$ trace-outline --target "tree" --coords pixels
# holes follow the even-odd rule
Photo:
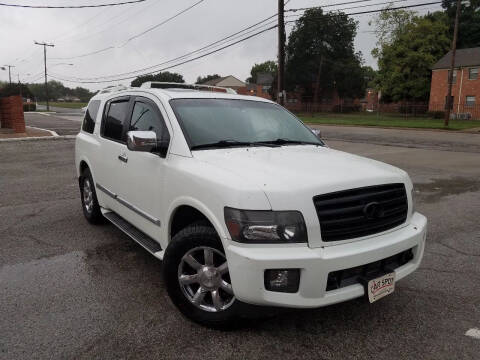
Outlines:
[[[457,44],[457,48],[463,48],[480,47],[480,0],[468,0],[470,1],[462,2],[459,23],[458,37]],[[456,0],[442,0],[442,6],[445,10],[448,18],[449,32],[450,39],[453,39],[454,22],[456,11]]]
[[[395,30],[388,42],[383,43],[374,55],[378,58],[379,67],[377,81],[379,88],[382,92],[385,101],[426,101],[429,97],[431,73],[431,68],[449,49],[450,41],[445,14],[439,13],[422,17],[414,16],[409,23],[405,24]],[[380,21],[377,25],[381,27],[381,23],[391,21],[390,16],[396,16],[392,11],[387,14],[383,14]]]
[[[304,88],[307,95],[313,95],[314,102],[317,102],[321,94],[330,94],[336,90],[341,97],[349,97],[362,96],[365,85],[362,70],[362,54],[354,52],[354,40],[358,23],[342,12],[330,13],[323,13],[322,8],[315,8],[306,11],[297,21],[289,37],[286,49],[286,89],[291,89],[298,85]]]
[[[81,87],[77,87],[74,89],[66,87],[60,82],[53,80],[48,81],[48,86],[49,98],[54,100],[68,96],[73,97],[77,97],[83,102],[88,102],[94,93],[87,89]],[[37,100],[44,101],[46,100],[45,83],[34,83],[32,84],[27,84],[28,88]]]
[[[257,77],[259,73],[269,73],[273,75],[277,74],[277,66],[276,62],[269,60],[271,61],[266,61],[262,63],[258,64],[255,63],[252,67],[250,72],[251,76],[245,80],[249,83],[255,84],[257,81]]]
[[[185,83],[185,82],[182,75],[177,73],[171,73],[167,71],[165,72],[161,72],[156,74],[144,75],[140,76],[136,78],[131,82],[131,86],[134,87],[139,87],[142,83],[150,81],[167,82],[181,83]]]
[[[203,77],[202,76],[198,76],[196,82],[196,84],[203,84],[211,80],[214,80],[222,77],[218,74],[213,74],[211,75],[207,75]]]

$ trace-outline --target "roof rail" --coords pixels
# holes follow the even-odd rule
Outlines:
[[[98,94],[110,93],[113,92],[125,90],[131,88],[123,85],[110,85],[112,86],[108,86],[100,90],[99,90]]]
[[[196,84],[191,84],[171,82],[162,82],[150,81],[141,84],[141,88],[153,88],[170,89],[174,88],[187,89],[192,89],[202,91],[213,91],[220,90],[227,93],[232,94],[238,94],[234,89],[226,87],[212,86],[208,85]]]

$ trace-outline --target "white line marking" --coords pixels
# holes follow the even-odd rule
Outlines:
[[[465,334],[465,335],[473,338],[478,339],[480,340],[480,329],[476,328],[471,328],[473,329],[469,329]]]
[[[26,127],[34,129],[41,130],[49,132],[52,136],[56,137],[60,136],[56,132],[51,130],[42,128],[30,126],[26,126]]]

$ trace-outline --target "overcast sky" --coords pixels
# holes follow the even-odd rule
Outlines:
[[[52,76],[72,78],[91,78],[127,72],[150,66],[185,54],[240,30],[276,13],[277,0],[205,0],[184,14],[144,35],[125,43],[126,40],[194,4],[200,0],[148,0],[142,3],[106,8],[82,9],[31,9],[0,7],[0,66],[7,64],[16,65],[12,70],[12,80],[16,80],[19,73],[21,81],[43,81],[43,48],[34,44],[34,40],[52,42],[56,47],[47,49],[47,63]],[[247,79],[252,64],[276,59],[276,30],[272,30],[251,39],[209,56],[168,70],[181,73],[187,82],[194,82],[198,75],[217,73],[223,76],[232,74],[242,80]],[[353,16],[359,23],[358,33],[355,43],[356,51],[362,51],[366,65],[377,67],[370,53],[375,45],[376,39],[368,23],[376,14]],[[69,5],[109,3],[118,0],[20,0],[4,2],[34,5]],[[286,9],[348,2],[352,0],[292,0],[286,5]],[[82,86],[95,90],[113,84],[83,84],[63,81],[69,87]],[[364,3],[325,8],[329,10],[372,4],[385,4],[387,0],[371,0]],[[343,10],[347,13],[381,8],[385,5]],[[403,0],[394,2],[396,7],[418,3],[425,1]],[[115,48],[94,55],[64,59],[101,50],[110,46]],[[420,13],[440,9],[439,5],[417,8]],[[8,81],[8,71],[0,71],[0,80]],[[129,84],[131,80],[124,80],[123,84]],[[287,26],[287,36],[291,27]]]

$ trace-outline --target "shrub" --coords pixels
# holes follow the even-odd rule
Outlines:
[[[436,119],[440,119],[444,118],[445,114],[445,112],[443,111],[429,111],[428,114],[428,116],[433,118]]]
[[[28,103],[23,103],[23,110],[24,112],[29,111],[35,111],[36,109],[36,104],[32,102]]]

